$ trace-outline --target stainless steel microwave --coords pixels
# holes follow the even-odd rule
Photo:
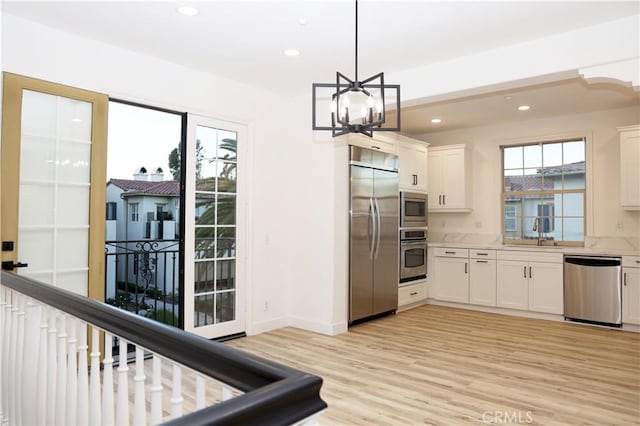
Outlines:
[[[421,193],[405,192],[401,192],[400,197],[400,227],[427,227],[428,223],[427,200],[427,194]]]

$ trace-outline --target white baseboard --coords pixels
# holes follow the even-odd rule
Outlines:
[[[252,323],[250,329],[247,330],[247,335],[254,335],[266,332],[285,327],[289,326],[289,320],[285,317],[280,317],[278,318]]]
[[[451,307],[470,310],[507,315],[529,318],[559,321],[564,321],[564,316],[562,315],[543,313],[520,310],[490,307],[466,304],[452,302],[440,301],[432,299],[428,299],[426,304],[431,304],[441,306]]]
[[[347,331],[347,322],[342,322],[331,324],[314,321],[310,321],[306,319],[298,317],[289,317],[289,324],[287,325],[294,327],[314,332],[331,336],[339,334]]]

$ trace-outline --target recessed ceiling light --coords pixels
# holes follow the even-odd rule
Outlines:
[[[289,48],[282,51],[285,56],[291,57],[295,57],[300,55],[300,51],[297,49],[293,48]]]
[[[302,18],[298,19],[298,24],[301,26],[305,26],[307,24],[307,20],[305,18]]]
[[[441,123],[442,121],[441,119],[437,118],[433,118],[431,121],[432,123],[437,124]]]
[[[513,98],[510,96],[506,96],[503,98],[507,101],[511,100]]]
[[[518,105],[518,110],[522,111],[526,111],[530,109],[530,106],[528,105],[520,105],[519,107]]]
[[[177,12],[182,15],[187,16],[194,16],[199,14],[199,10],[197,8],[190,6],[181,6],[177,8]]]

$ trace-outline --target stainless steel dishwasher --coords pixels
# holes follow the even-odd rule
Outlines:
[[[621,325],[621,257],[585,256],[566,255],[564,259],[564,315],[566,319],[617,326]]]

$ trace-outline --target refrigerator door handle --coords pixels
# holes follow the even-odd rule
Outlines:
[[[375,206],[375,217],[377,221],[376,236],[375,254],[374,258],[377,258],[378,256],[380,241],[381,228],[380,211],[377,198],[374,198]]]
[[[370,213],[369,217],[372,222],[372,233],[371,237],[370,248],[369,259],[373,261],[374,255],[375,243],[377,231],[375,216],[375,209],[373,201],[373,198],[369,198],[369,209]]]

